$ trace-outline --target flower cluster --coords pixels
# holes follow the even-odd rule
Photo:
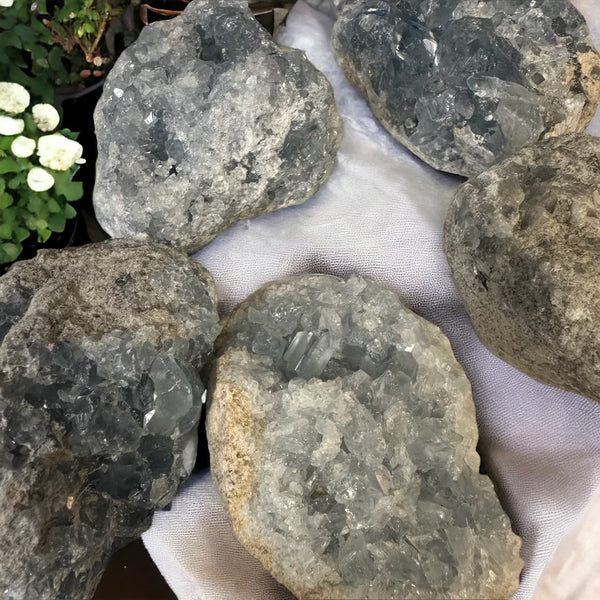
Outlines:
[[[55,184],[53,175],[41,167],[65,172],[81,162],[83,149],[80,144],[60,133],[55,133],[41,136],[37,141],[31,137],[21,135],[25,129],[25,119],[17,117],[27,109],[30,103],[30,96],[27,90],[19,84],[8,82],[0,82],[0,111],[7,114],[0,114],[0,135],[7,136],[18,136],[12,141],[10,149],[13,155],[20,158],[27,158],[32,156],[37,148],[37,154],[41,168],[33,165],[27,177],[27,183],[33,191],[42,192],[51,188]],[[33,122],[38,130],[45,133],[53,131],[58,127],[60,120],[59,112],[51,104],[35,104],[30,111]]]
[[[13,261],[22,250],[21,242],[33,233],[37,233],[38,241],[45,242],[53,232],[64,231],[66,220],[77,214],[69,203],[80,198],[82,194],[82,184],[71,180],[79,165],[85,162],[82,158],[83,148],[68,130],[57,131],[60,121],[60,115],[54,106],[44,103],[35,104],[30,107],[31,100],[29,92],[20,84],[9,82],[0,82],[0,263]]]

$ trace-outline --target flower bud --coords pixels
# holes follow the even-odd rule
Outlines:
[[[24,120],[0,115],[0,135],[10,136],[15,135],[22,133],[24,129]]]
[[[79,143],[66,137],[59,133],[56,133],[51,135],[43,136],[38,140],[38,151],[39,161],[42,166],[52,169],[62,171],[70,169],[82,156],[83,148]]]
[[[8,82],[0,82],[0,110],[12,114],[22,113],[29,105],[30,101],[30,96],[28,91],[20,84]]]
[[[31,190],[38,192],[46,191],[52,187],[55,181],[53,176],[44,169],[38,167],[34,167],[29,172],[27,178],[27,183]]]
[[[59,125],[60,119],[58,111],[50,104],[37,104],[32,107],[32,113],[34,122],[39,129],[44,132],[49,132],[54,130]]]
[[[19,136],[11,143],[11,151],[14,155],[18,157],[25,158],[30,156],[34,153],[36,146],[36,141],[30,138],[23,136]]]

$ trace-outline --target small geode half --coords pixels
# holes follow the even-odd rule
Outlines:
[[[499,503],[490,480],[479,473],[479,458],[475,450],[478,435],[469,383],[440,330],[403,306],[396,294],[368,280],[352,276],[347,281],[324,275],[307,275],[265,286],[240,305],[229,317],[216,344],[216,360],[207,419],[212,469],[235,531],[242,544],[299,598],[371,598],[376,599],[509,598],[517,587],[520,568],[519,541]]]
[[[210,355],[219,327],[214,286],[210,273],[182,253],[157,244],[113,241],[60,251],[41,251],[35,259],[15,264],[0,280],[0,595],[3,600],[84,600],[91,597],[112,552],[140,535],[150,524],[153,510],[167,505],[194,464],[203,388],[198,372]]]
[[[94,204],[99,222],[111,236],[162,241],[191,252],[199,249],[235,222],[306,201],[317,191],[332,171],[341,137],[342,125],[330,84],[300,50],[280,47],[256,21],[244,0],[193,0],[180,17],[146,26],[135,43],[125,50],[109,74],[94,116],[99,148]]]
[[[450,206],[445,225],[444,245],[454,281],[478,335],[490,350],[522,371],[544,383],[576,392],[600,401],[600,295],[600,138],[575,134],[546,140],[523,150],[461,186]]]
[[[473,176],[523,147],[550,136],[583,131],[592,118],[600,100],[600,57],[594,49],[586,23],[581,14],[567,0],[342,0],[333,35],[333,47],[346,75],[365,95],[374,113],[393,136],[431,166],[452,173]]]

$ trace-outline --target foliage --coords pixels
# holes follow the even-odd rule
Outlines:
[[[53,102],[56,87],[72,84],[79,79],[76,64],[64,60],[64,52],[61,47],[53,45],[50,31],[43,25],[40,15],[47,12],[46,0],[42,0],[32,3],[22,0],[17,0],[10,8],[0,8],[0,81],[11,81],[22,85],[27,88],[35,99],[45,102]]]
[[[38,243],[46,242],[52,233],[64,231],[67,219],[74,217],[76,212],[71,203],[81,198],[83,191],[81,182],[73,182],[72,178],[78,167],[74,160],[65,164],[66,170],[54,170],[44,166],[44,158],[40,156],[42,148],[40,143],[38,150],[27,157],[19,156],[20,152],[15,152],[16,147],[15,140],[26,138],[30,141],[35,140],[37,146],[41,137],[48,137],[46,132],[40,130],[36,124],[32,114],[26,113],[17,117],[24,122],[24,129],[20,135],[0,135],[0,264],[14,261],[22,251],[22,242],[31,235],[37,235]],[[28,177],[34,167],[51,181],[51,187],[42,191],[34,191],[36,187]],[[73,140],[78,136],[65,129],[59,132],[63,135],[52,134],[57,138]],[[71,141],[64,142],[73,145]]]
[[[82,78],[93,74],[99,76],[103,74],[101,68],[111,60],[103,43],[108,24],[121,13],[126,0],[38,0],[34,2],[16,0],[12,6],[0,8],[0,81],[12,81],[27,87],[37,101],[55,103],[55,89],[80,83]]]
[[[123,0],[63,0],[54,10],[50,17],[43,20],[44,25],[51,31],[53,42],[61,46],[70,57],[78,50],[82,53],[86,63],[90,66],[100,67],[109,59],[102,56],[101,41],[109,22],[120,14]]]

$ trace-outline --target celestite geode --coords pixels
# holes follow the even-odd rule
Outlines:
[[[342,125],[329,82],[299,50],[279,47],[253,17],[244,0],[193,0],[180,17],[146,26],[135,43],[126,49],[109,73],[94,116],[99,149],[94,204],[99,222],[111,236],[163,241],[189,252],[199,249],[235,222],[306,201],[317,191],[330,174],[341,139]]]
[[[450,206],[445,224],[444,247],[456,286],[479,337],[492,352],[541,382],[572,391],[600,402],[600,340],[598,334],[600,309],[600,139],[589,135],[573,134],[549,139],[524,149],[460,187]]]
[[[594,49],[584,17],[566,0],[342,0],[333,35],[333,47],[346,75],[365,95],[375,114],[392,135],[423,160],[437,169],[468,176],[475,175],[521,148],[544,138],[566,133],[583,131],[593,116],[600,100],[600,57]]]
[[[309,275],[267,285],[241,304],[228,319],[218,340],[207,420],[212,469],[236,533],[242,544],[299,598],[494,599],[509,598],[517,587],[521,564],[518,539],[500,505],[490,480],[479,473],[479,458],[475,450],[478,435],[469,382],[454,357],[447,339],[438,329],[403,306],[395,293],[354,275],[346,281],[323,275]]]
[[[91,597],[112,552],[140,535],[150,524],[153,510],[167,505],[193,466],[196,454],[197,430],[204,388],[198,373],[212,351],[212,343],[219,331],[214,285],[207,271],[178,251],[154,244],[118,241],[59,251],[41,251],[35,259],[18,263],[0,279],[0,599],[5,600],[85,600]]]

